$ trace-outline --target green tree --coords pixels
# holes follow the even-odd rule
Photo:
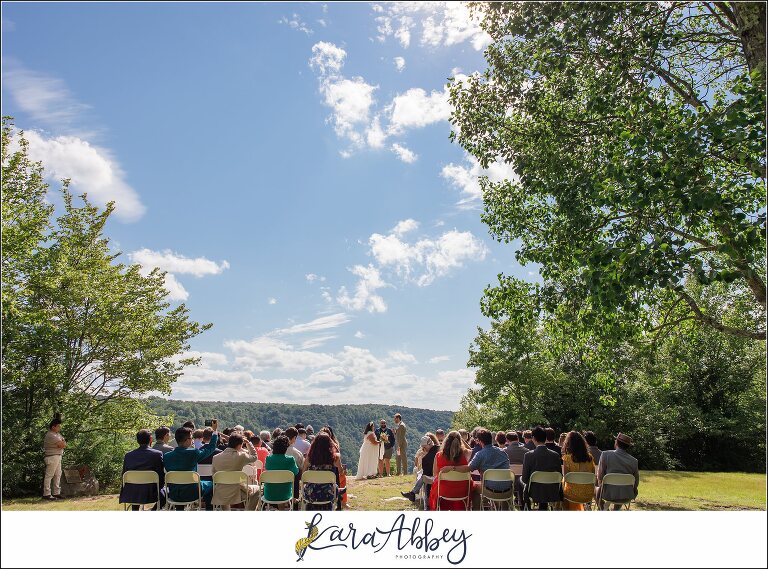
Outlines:
[[[486,50],[487,71],[451,85],[453,137],[485,167],[497,160],[512,164],[519,178],[496,182],[481,178],[485,206],[483,219],[496,239],[503,242],[519,239],[518,261],[539,263],[545,282],[536,292],[541,307],[553,314],[573,297],[583,300],[578,317],[585,323],[600,327],[607,317],[637,322],[652,329],[695,320],[718,331],[755,340],[765,340],[766,157],[765,152],[765,4],[716,2],[624,3],[503,3],[477,3],[483,27],[495,40]],[[704,285],[721,282],[730,284],[730,298],[752,304],[751,316],[738,326],[723,322],[686,291],[685,284],[691,278]],[[488,292],[487,310],[496,319],[513,314],[520,302],[518,282],[501,276],[499,286]],[[650,306],[676,317],[652,321],[643,313]]]
[[[61,187],[65,211],[52,223],[53,209],[43,201],[48,187],[43,183],[43,165],[30,162],[22,134],[15,140],[11,121],[4,121],[2,147],[3,296],[2,301],[3,493],[34,489],[41,478],[41,437],[54,413],[62,413],[65,423],[63,431],[70,442],[68,460],[78,462],[98,451],[103,441],[119,442],[139,428],[156,425],[161,419],[148,412],[138,397],[153,391],[168,394],[184,365],[196,363],[195,359],[182,359],[177,357],[189,348],[189,340],[211,326],[191,321],[185,305],[169,308],[163,273],[156,271],[142,277],[138,265],[128,266],[118,262],[119,253],[112,253],[103,229],[114,207],[110,203],[103,212],[91,205],[83,194],[81,207],[75,204],[66,179]]]

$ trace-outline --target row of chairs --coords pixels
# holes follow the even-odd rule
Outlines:
[[[173,471],[165,473],[165,482],[166,510],[176,506],[198,510],[202,508],[202,492],[200,482],[201,473],[192,471]],[[330,471],[308,471],[304,472],[300,480],[300,508],[305,511],[309,504],[316,505],[329,505],[335,511],[338,495],[346,489],[337,486],[335,473]],[[293,472],[284,470],[273,471],[262,471],[258,482],[259,500],[257,509],[262,510],[268,505],[288,504],[289,509],[293,509],[294,501],[292,497],[287,500],[267,500],[264,496],[264,484],[293,484],[295,478]],[[214,498],[215,499],[217,486],[250,484],[256,481],[260,464],[259,460],[253,465],[246,465],[242,471],[223,471],[212,473]],[[125,471],[122,480],[122,484],[156,484],[156,496],[160,497],[159,476],[155,471]],[[333,499],[329,501],[307,501],[304,495],[303,484],[333,484]],[[197,499],[186,502],[173,501],[170,497],[168,486],[175,484],[196,484],[198,491]],[[158,501],[144,503],[124,503],[124,509],[129,510],[133,506],[138,506],[142,509],[151,509],[156,508]],[[244,503],[240,500],[227,505]]]
[[[463,503],[466,510],[471,509],[471,499],[472,477],[470,472],[440,471],[436,481],[434,477],[424,476],[424,483],[421,489],[419,501],[425,510],[429,496],[425,493],[428,485],[437,484],[436,491],[439,498],[437,502],[437,510],[441,510],[441,501],[458,501]],[[515,481],[516,473],[514,468],[508,469],[489,469],[483,472],[481,483],[480,498],[481,511],[487,507],[492,510],[496,510],[506,503],[509,510],[515,510]],[[595,474],[591,472],[568,472],[564,478],[560,472],[547,472],[537,471],[532,473],[529,482],[548,485],[559,485],[563,483],[595,486],[596,482]],[[440,481],[467,482],[467,489],[465,495],[458,497],[445,497],[440,494]],[[603,486],[634,486],[635,480],[633,475],[627,474],[606,474],[602,482]],[[486,483],[491,481],[498,482],[510,482],[511,490],[502,493],[494,492],[487,487]],[[632,500],[622,501],[614,501],[602,499],[605,504],[618,506],[629,510]],[[578,501],[564,497],[567,502],[584,505],[586,510],[591,510],[594,500]]]

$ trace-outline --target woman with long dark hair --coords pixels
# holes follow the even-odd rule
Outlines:
[[[375,478],[378,470],[379,441],[375,433],[375,427],[373,422],[369,422],[364,431],[362,445],[360,448],[360,454],[356,478],[358,480]]]
[[[562,449],[562,458],[563,464],[562,468],[563,476],[570,472],[595,472],[595,467],[585,439],[581,434],[575,431],[567,433]],[[588,501],[594,497],[594,486],[590,484],[574,484],[564,483],[563,493],[564,497],[563,510],[584,511],[584,505],[568,501],[568,499],[578,502]]]
[[[466,447],[461,435],[456,431],[451,431],[445,438],[440,451],[436,453],[434,461],[433,474],[436,482],[431,486],[430,497],[430,510],[436,510],[438,497],[461,497],[467,494],[467,482],[441,481],[439,485],[440,496],[438,496],[438,486],[437,481],[440,470],[447,467],[450,471],[456,466],[463,466],[469,464],[465,453]],[[466,510],[466,505],[460,501],[443,501],[440,505],[442,510]]]
[[[328,433],[322,431],[313,439],[302,468],[302,474],[306,471],[330,471],[335,473],[337,487],[341,487],[339,476],[342,467],[339,455],[335,452],[335,448],[332,440]],[[331,501],[334,495],[333,485],[324,483],[308,483],[303,485],[303,493],[305,500],[316,502]],[[308,504],[307,509],[330,509],[330,504],[322,505],[316,505]]]

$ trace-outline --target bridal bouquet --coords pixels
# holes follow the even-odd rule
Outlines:
[[[389,438],[387,434],[383,431],[380,434],[380,442],[385,443],[385,444],[389,442]]]

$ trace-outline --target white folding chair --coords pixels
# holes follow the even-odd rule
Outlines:
[[[510,464],[510,471],[517,477],[521,477],[522,475],[523,465],[521,464]]]
[[[248,493],[245,498],[242,497],[242,486],[248,484],[248,477],[246,473],[242,471],[220,471],[213,474],[213,492],[212,503],[215,509],[221,510],[221,506],[230,506],[236,504],[242,504],[245,508],[248,498]],[[222,485],[237,485],[239,491],[236,493],[237,499],[226,501],[222,500],[221,495]],[[221,489],[217,497],[217,488]]]
[[[493,511],[497,510],[497,504],[507,503],[510,511],[514,509],[514,475],[510,469],[489,469],[483,472],[480,500],[481,511],[485,510],[486,500]],[[499,482],[510,481],[510,490],[503,492],[494,491],[486,486],[487,481],[495,481]]]
[[[160,495],[159,480],[159,476],[157,472],[151,471],[127,471],[123,474],[122,481],[122,485],[129,484],[154,484],[156,488],[156,492],[157,500],[148,502],[137,503],[133,502],[128,503],[124,503],[124,510],[130,510],[132,506],[139,506],[139,510],[143,510],[145,506],[151,505],[153,509],[157,504],[159,508]]]
[[[211,478],[213,475],[213,468],[212,464],[198,464],[197,469],[198,474],[202,478],[206,477]]]
[[[471,510],[471,482],[472,480],[470,472],[459,472],[453,471],[445,472],[442,470],[438,473],[437,482],[437,486],[436,490],[437,494],[437,510],[441,511],[441,501],[458,501],[463,502],[466,511]],[[440,495],[440,485],[441,481],[448,482],[467,482],[467,490],[465,496],[452,498],[453,497],[445,497]]]
[[[632,487],[634,492],[635,478],[633,474],[626,474],[612,473],[604,475],[602,482],[601,490],[600,494],[602,502],[608,505],[620,505],[619,510],[626,506],[626,510],[630,510],[630,505],[634,498],[626,500],[607,500],[603,498],[605,486],[628,486]]]
[[[338,486],[336,482],[336,474],[332,471],[307,470],[303,474],[300,481],[300,489],[299,493],[300,499],[300,509],[305,511],[308,504],[321,505],[330,504],[332,511],[336,509],[336,503],[338,495]],[[304,494],[304,485],[309,483],[314,484],[332,484],[333,488],[333,497],[331,501],[320,501],[316,502],[307,500]]]
[[[184,506],[184,510],[195,506],[199,511],[202,507],[202,491],[200,481],[200,477],[198,473],[194,471],[170,471],[165,474],[166,509],[170,510],[174,506]],[[194,500],[186,502],[172,500],[170,496],[169,485],[176,484],[194,484],[197,486],[198,498]]]
[[[534,483],[545,485],[560,485],[562,481],[562,475],[560,472],[536,471],[531,474],[529,481],[529,488]],[[548,508],[553,510],[552,502],[548,502]],[[534,503],[539,503],[539,501],[534,500]],[[528,493],[530,499],[530,490]]]
[[[419,493],[418,500],[421,509],[426,511],[429,501],[429,492],[427,492],[428,486],[431,490],[431,486],[435,481],[435,476],[427,476],[422,474],[422,485]]]
[[[253,463],[247,464],[243,466],[242,470],[248,478],[248,484],[258,484],[258,473],[260,469],[261,462],[257,460]]]
[[[595,474],[592,472],[568,472],[564,478],[564,483],[571,485],[574,484],[589,485],[592,490],[592,497],[586,501],[579,501],[570,499],[564,494],[564,500],[569,502],[586,506],[586,510],[592,510],[592,506],[594,501],[594,488],[596,480]]]
[[[271,505],[288,504],[290,510],[293,510],[293,492],[294,476],[293,472],[285,470],[266,470],[261,473],[259,491],[259,501],[256,509],[263,510],[266,505]],[[267,484],[280,484],[283,483],[291,483],[290,499],[284,500],[267,500],[264,496],[265,488]]]

